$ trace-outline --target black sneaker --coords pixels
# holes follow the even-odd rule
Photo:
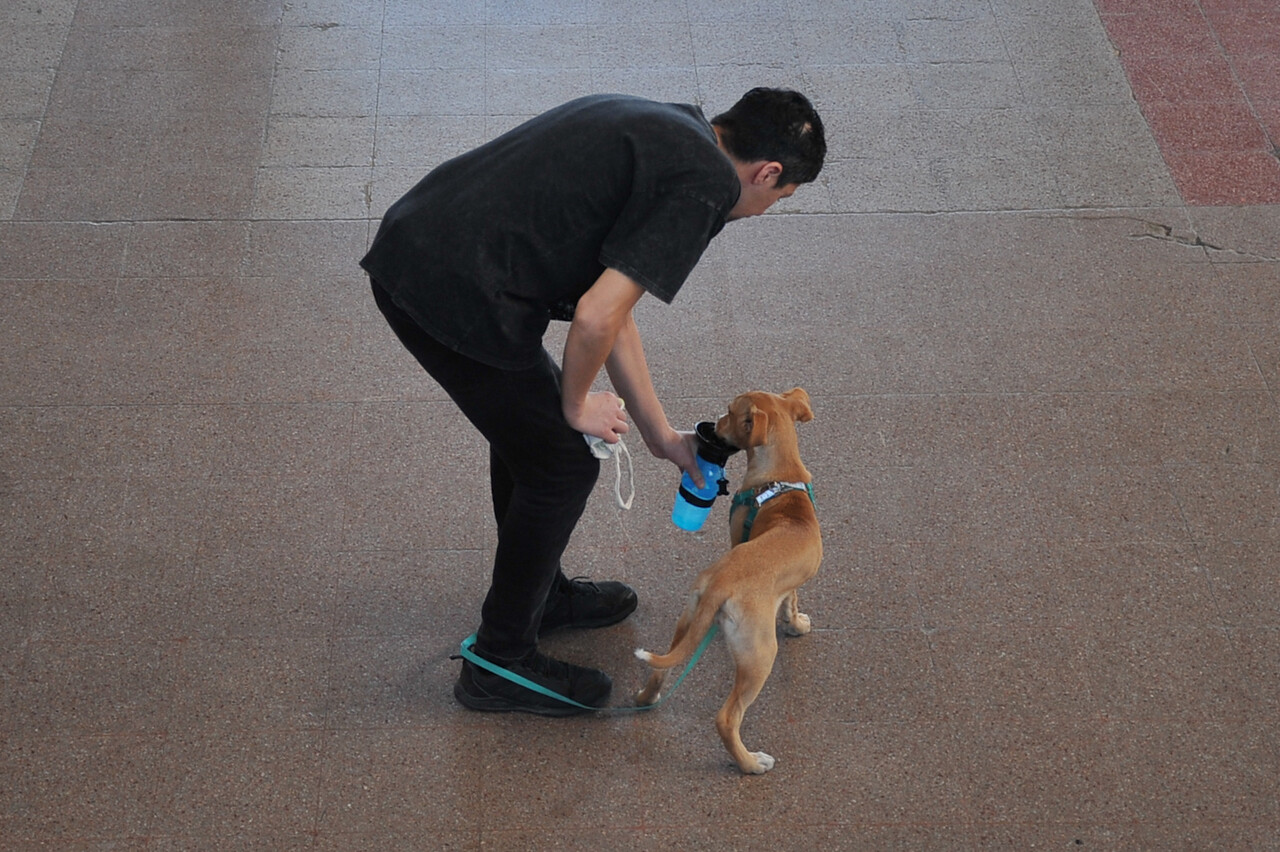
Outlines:
[[[571,581],[566,589],[557,593],[553,591],[547,602],[538,632],[540,636],[562,628],[597,628],[614,624],[627,618],[637,608],[637,595],[631,587],[616,581],[593,582],[578,578]]]
[[[567,716],[585,713],[590,711],[538,693],[465,660],[454,690],[455,698],[464,706],[473,710],[499,712],[524,712],[548,716]],[[490,661],[511,672],[589,708],[601,708],[605,706],[612,688],[611,679],[604,672],[559,661],[534,650],[523,658],[513,661]]]

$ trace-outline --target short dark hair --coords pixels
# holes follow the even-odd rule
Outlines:
[[[805,96],[793,90],[758,87],[750,90],[729,110],[713,118],[711,123],[719,129],[723,146],[734,158],[742,162],[775,161],[784,166],[776,185],[808,183],[814,181],[821,169],[826,151],[823,124],[815,109]]]

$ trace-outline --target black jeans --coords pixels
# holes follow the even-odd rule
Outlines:
[[[491,585],[482,608],[476,648],[490,656],[507,659],[519,657],[536,647],[537,633],[549,593],[568,582],[560,570],[560,560],[599,475],[599,461],[591,454],[581,434],[568,425],[561,410],[560,369],[545,349],[537,366],[512,371],[493,368],[448,349],[424,332],[375,281],[373,291],[377,304],[401,342],[456,403],[467,418],[489,442],[491,491],[498,534]]]

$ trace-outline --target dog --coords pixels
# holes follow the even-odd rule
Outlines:
[[[800,459],[795,423],[814,419],[809,397],[802,388],[795,388],[781,395],[755,391],[736,396],[714,430],[724,442],[747,452],[747,469],[730,514],[731,549],[699,575],[678,623],[668,653],[659,656],[639,648],[635,654],[655,671],[636,696],[637,705],[651,705],[658,700],[668,670],[688,660],[714,623],[719,621],[737,671],[733,688],[716,717],[716,728],[726,748],[743,773],[759,775],[772,769],[776,759],[764,752],[749,752],[740,738],[741,721],[771,672],[777,652],[776,626],[780,615],[784,633],[795,637],[811,632],[811,618],[798,610],[797,589],[817,573],[822,557],[822,541],[810,484],[812,477]]]

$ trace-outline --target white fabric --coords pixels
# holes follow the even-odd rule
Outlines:
[[[583,435],[592,454],[602,460],[614,457],[616,465],[616,475],[614,488],[616,501],[619,508],[626,510],[631,508],[635,494],[633,462],[629,450],[620,437],[616,443],[610,444],[602,438],[595,436]],[[626,457],[628,470],[627,478],[630,482],[630,495],[624,500],[621,491],[623,477],[622,468],[622,456]]]

